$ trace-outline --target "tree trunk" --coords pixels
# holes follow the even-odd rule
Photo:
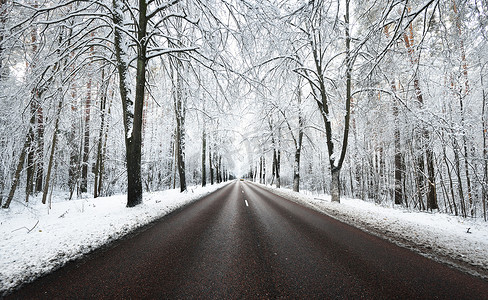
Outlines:
[[[331,170],[331,201],[334,202],[340,202],[340,169],[336,168]]]
[[[395,126],[396,130],[395,131],[395,157],[394,155],[395,170],[394,174],[395,178],[395,183],[394,200],[395,204],[399,205],[403,204],[403,189],[402,187],[403,183],[403,179],[404,167],[399,138],[400,137],[396,138],[399,133],[398,127]]]
[[[483,147],[483,175],[482,190],[483,212],[484,220],[487,221],[487,200],[488,194],[487,190],[488,178],[488,152],[487,133],[488,127],[487,129],[486,114],[486,97],[485,90],[483,82],[483,68],[480,71],[480,81],[482,89],[482,125]]]
[[[214,169],[212,157],[212,148],[210,143],[209,148],[209,152],[208,156],[209,160],[210,176],[210,182],[212,186],[214,183]]]
[[[183,192],[187,189],[186,183],[185,160],[185,128],[186,106],[186,99],[184,99],[185,95],[183,95],[183,80],[182,76],[183,69],[183,65],[182,61],[175,59],[173,66],[177,74],[173,77],[176,82],[173,93],[174,100],[174,104],[176,120],[176,133],[175,137],[178,175],[179,175],[180,191]]]
[[[178,167],[177,160],[178,160],[176,146],[176,127],[174,133],[174,138],[172,142],[173,146],[173,162],[172,160],[173,166],[173,180],[172,189],[176,189],[176,185],[177,171]]]
[[[403,179],[402,177],[405,171],[401,149],[400,133],[399,124],[399,108],[396,102],[393,105],[394,127],[394,149],[395,147],[394,162],[395,168],[394,175],[395,179],[394,184],[394,203],[400,206],[403,202],[403,186],[402,188]],[[393,92],[396,92],[396,85],[393,80],[391,84]]]
[[[344,25],[345,27],[345,45],[346,91],[344,123],[342,141],[342,148],[338,158],[334,150],[334,142],[332,126],[330,118],[330,114],[328,98],[323,67],[323,55],[321,50],[318,45],[311,41],[313,59],[315,66],[316,74],[318,78],[318,84],[314,82],[309,78],[308,79],[313,92],[315,101],[319,108],[325,127],[326,141],[332,178],[331,184],[332,200],[336,202],[340,202],[340,173],[345,157],[347,149],[350,123],[351,101],[352,96],[351,89],[351,84],[353,60],[352,61],[350,42],[351,43],[349,17],[349,8],[350,0],[346,0],[345,5]]]
[[[295,144],[295,156],[293,170],[293,191],[298,192],[300,191],[300,162],[302,145],[303,141],[304,129],[304,124],[302,108],[302,96],[301,83],[299,79],[297,90],[298,114],[298,126],[299,124],[298,132],[298,136],[296,140],[294,140]]]
[[[444,169],[438,162],[438,169],[440,169],[439,175],[440,183],[443,195],[444,202],[444,206],[447,213],[448,209],[449,209],[449,213],[453,214],[453,207],[451,201],[450,197],[449,199],[449,194],[445,183],[443,173],[444,175]]]
[[[403,204],[403,176],[405,172],[405,168],[402,155],[400,130],[399,125],[399,106],[394,99],[392,108],[393,112],[394,122],[394,164],[395,168],[394,173],[394,203],[398,205]],[[395,95],[397,90],[395,80],[391,80],[391,89]],[[385,26],[384,30],[387,38],[390,38],[389,27]]]
[[[64,94],[60,92],[56,95],[59,97],[57,111],[55,115],[55,123],[52,141],[51,149],[45,181],[43,189],[42,202],[44,204],[46,204],[49,191],[52,170],[55,160],[55,155],[57,144],[58,133],[60,116],[62,109],[64,98]],[[54,69],[57,71],[61,68],[61,62],[56,62]],[[59,44],[62,44],[63,38],[63,33],[61,30],[59,37]],[[60,55],[60,49],[57,52],[58,58]],[[67,62],[65,61],[62,63],[64,64]],[[52,194],[52,188],[51,191]]]
[[[449,184],[452,200],[454,211],[455,215],[457,216],[459,215],[458,210],[456,203],[454,188],[452,177],[452,173],[450,167],[448,163],[446,151],[446,147],[447,146],[443,145],[443,152],[444,160],[447,170],[449,180]]]
[[[386,166],[384,150],[384,148],[381,141],[379,144],[380,144],[378,150],[378,167],[379,169],[377,175],[378,173],[378,175],[377,187],[378,193],[377,192],[378,202],[381,202],[385,194],[385,188],[386,184],[385,180]]]
[[[100,127],[98,139],[97,153],[95,166],[94,173],[94,198],[98,198],[100,191],[101,179],[101,169],[103,157],[102,153],[103,149],[103,141],[105,125],[105,121],[107,94],[107,90],[108,82],[105,82],[104,74],[105,69],[102,69],[101,79],[102,81],[101,93],[100,106]]]
[[[428,146],[426,153],[426,158],[428,174],[428,184],[429,186],[427,198],[427,209],[433,210],[434,209],[438,209],[437,193],[436,188],[435,180],[434,161],[434,155],[432,149]]]
[[[215,181],[217,184],[220,183],[220,179],[219,176],[220,172],[218,160],[218,156],[217,153],[214,153],[213,159],[214,163],[215,177]]]
[[[430,135],[424,124],[421,124],[419,138],[422,141],[421,146],[422,152],[425,152],[427,163],[427,181],[428,179],[427,206],[433,208],[438,208],[435,179],[435,173],[433,161],[433,155],[432,147],[428,144],[430,139]],[[419,200],[422,206],[421,208],[425,209],[423,202],[423,195],[422,191],[424,186],[424,175],[425,171],[424,154],[420,153],[417,158],[418,170],[417,179],[419,186]],[[413,26],[411,23],[409,27],[410,32],[410,36],[406,33],[404,33],[404,40],[407,51],[410,57],[411,64],[414,66],[418,64],[418,60],[415,56],[413,45],[414,41]],[[419,106],[422,109],[424,105],[423,93],[420,87],[419,79],[416,72],[413,76],[414,89]]]
[[[71,127],[69,135],[69,149],[70,153],[69,164],[68,177],[69,199],[71,199],[76,189],[78,191],[77,184],[78,186],[79,168],[79,157],[77,139],[76,140],[78,124],[75,120],[79,119],[78,112],[77,93],[76,94],[77,89],[74,83],[70,86],[71,92],[71,109],[70,111]],[[71,57],[72,59],[75,53],[71,53]],[[74,67],[72,67],[70,71],[74,71]]]
[[[219,183],[223,182],[223,178],[222,174],[223,176],[222,163],[222,157],[219,153],[218,158],[217,179],[218,183]]]
[[[43,111],[41,101],[41,91],[39,87],[35,87],[32,92],[31,107],[32,118],[31,119],[31,124],[35,129],[35,133],[32,133],[33,136],[28,157],[28,184],[26,188],[26,200],[30,194],[32,194],[34,190],[34,182],[35,184],[35,192],[37,193],[42,192],[43,178],[44,138],[44,124]],[[32,50],[32,57],[35,62],[38,48],[37,43],[37,29],[33,28],[31,32]],[[35,66],[34,61],[30,67],[34,70]],[[38,6],[36,2],[32,6],[37,7]]]
[[[416,168],[417,192],[419,204],[419,209],[421,210],[425,210],[425,207],[423,199],[424,181],[425,168],[423,155],[419,154],[416,159]]]
[[[6,0],[0,0],[0,82],[7,77],[6,67],[4,71],[3,58],[3,54],[4,48],[3,44],[4,36],[4,30],[7,17],[7,9]],[[2,205],[3,199],[3,194],[5,186],[4,180],[6,176],[6,171],[2,164],[0,166],[0,206]],[[4,151],[1,148],[0,151]]]
[[[468,147],[466,135],[466,132],[463,128],[463,136],[462,134],[463,140],[464,160],[466,181],[467,191],[468,201],[470,209],[470,214],[473,218],[474,214],[474,210],[472,194],[471,182],[469,168],[468,151]],[[463,98],[460,94],[459,96],[460,111],[461,117],[461,124],[465,124],[465,119],[464,114],[465,116]]]
[[[123,20],[123,8],[119,1],[113,0],[112,4],[114,8],[113,22],[115,26],[114,35],[114,40],[115,50],[119,80],[119,86],[122,103],[125,136],[128,188],[127,207],[132,207],[142,203],[141,157],[142,153],[142,125],[144,97],[145,91],[147,58],[146,56],[147,46],[145,42],[147,26],[147,4],[145,0],[139,0],[139,23],[137,29],[137,38],[138,42],[137,49],[136,84],[136,91],[134,103],[129,97],[128,75],[129,71],[128,60],[126,56],[123,39],[123,32],[119,29],[124,27]],[[134,110],[132,112],[132,106],[134,106]]]
[[[186,181],[185,156],[185,132],[186,106],[187,96],[185,92],[184,80],[185,67],[182,56],[178,53],[176,57],[170,58],[171,68],[171,77],[173,81],[173,92],[172,90],[174,104],[174,108],[176,120],[176,133],[175,137],[177,161],[177,166],[179,177],[180,187],[180,191],[183,192],[187,190]],[[181,20],[177,20],[176,26],[181,30]],[[175,46],[179,46],[169,41],[170,45]],[[178,31],[179,38],[181,38],[181,33]]]
[[[455,137],[454,138],[454,148],[453,150],[455,158],[455,162],[456,172],[458,183],[458,190],[460,198],[461,210],[462,216],[465,217],[467,216],[466,212],[466,208],[464,194],[461,175],[460,161],[459,152],[459,146],[457,141]]]
[[[3,54],[4,48],[3,44],[5,29],[5,24],[7,20],[7,0],[0,0],[0,80],[3,80],[6,76],[6,70],[4,70],[3,59]],[[1,202],[0,200],[0,204],[1,206]]]
[[[206,136],[205,124],[203,129],[202,136],[202,162],[201,160],[202,166],[202,187],[205,187],[206,185],[206,145],[207,141]]]
[[[277,156],[276,149],[273,149],[273,153],[272,170],[272,178],[271,185],[273,185],[275,180],[276,174],[277,158]]]
[[[224,182],[225,167],[222,162],[222,155],[219,155],[219,166],[221,167],[219,167],[221,171],[221,182]]]
[[[180,115],[181,116],[177,116],[176,125],[176,144],[177,166],[178,171],[180,186],[180,192],[183,192],[187,190],[186,184],[185,161],[185,144],[184,121],[184,117]]]
[[[279,148],[277,152],[276,169],[276,187],[279,188],[281,187],[280,171],[281,165],[281,151]]]
[[[28,202],[29,196],[33,194],[33,183],[35,171],[35,149],[33,145],[35,138],[34,128],[35,124],[35,110],[31,103],[31,117],[29,125],[28,138],[27,138],[30,142],[26,149],[27,153],[26,188],[25,192],[26,194],[26,202]]]
[[[39,101],[37,111],[37,137],[36,160],[36,188],[35,190],[37,194],[43,191],[43,182],[44,166],[43,162],[44,156],[44,125],[43,110],[40,102]],[[36,99],[40,101],[40,97]]]
[[[82,163],[81,182],[80,187],[81,193],[87,193],[88,177],[88,166],[89,162],[90,142],[90,124],[91,100],[91,90],[92,80],[90,76],[87,85],[87,92],[85,101],[84,118],[84,128],[83,133],[84,131],[83,138]]]
[[[51,173],[55,158],[55,153],[57,141],[57,134],[59,126],[59,116],[61,112],[63,102],[61,97],[61,99],[58,104],[58,111],[56,115],[54,132],[53,134],[53,138],[51,147],[51,151],[48,165],[46,177],[43,189],[42,203],[46,205],[47,196],[48,194],[51,175]],[[62,97],[62,95],[59,96]]]
[[[221,183],[221,179],[220,175],[221,175],[220,165],[219,161],[220,155],[217,155],[217,153],[214,153],[215,172],[215,174],[216,183]]]
[[[273,123],[272,119],[270,119],[268,120],[269,124],[269,127],[271,135],[271,141],[273,153],[272,160],[272,178],[271,185],[273,185],[275,181],[276,177],[277,167],[277,148],[276,143],[274,130],[276,130],[273,127]]]
[[[142,148],[142,132],[143,110],[145,95],[146,73],[147,59],[146,54],[147,48],[146,41],[147,19],[146,15],[147,9],[147,5],[146,0],[139,0],[139,20],[138,35],[137,37],[139,42],[138,49],[136,76],[136,88],[134,108],[134,118],[131,142],[128,137],[126,140],[130,144],[129,151],[127,151],[128,169],[128,199],[127,206],[132,207],[142,203],[142,189],[141,170]]]
[[[215,180],[217,184],[221,182],[220,175],[221,172],[219,162],[219,157],[216,152],[215,154],[214,152],[214,157],[215,171]]]
[[[460,89],[459,100],[460,104],[461,120],[461,124],[465,124],[463,101],[463,98],[468,95],[469,91],[468,68],[467,66],[466,53],[464,45],[464,41],[462,38],[461,15],[458,12],[457,7],[455,1],[453,1],[453,10],[456,15],[456,26],[458,30],[459,47],[461,54],[461,64],[462,74],[464,78],[464,92],[462,87]],[[471,180],[469,172],[468,149],[466,134],[465,130],[463,128],[463,140],[464,154],[465,172],[467,189],[469,206],[470,206],[470,214],[473,218],[474,214],[474,206],[472,194]]]
[[[5,204],[1,207],[5,209],[9,208],[10,204],[13,199],[20,178],[21,172],[23,168],[24,163],[26,154],[30,145],[32,141],[30,131],[26,136],[24,144],[22,149],[20,155],[16,170],[10,191],[7,199],[5,203]],[[33,130],[30,126],[29,131]]]
[[[73,86],[72,88],[72,99],[71,110],[72,116],[71,114],[72,119],[71,130],[69,135],[70,155],[69,163],[68,180],[68,185],[70,194],[69,199],[71,199],[74,192],[77,188],[79,172],[79,162],[78,147],[76,141],[77,123],[73,120],[77,119],[76,90]]]
[[[34,190],[34,181],[36,166],[36,156],[35,133],[39,131],[33,129],[36,129],[37,111],[40,106],[39,91],[37,86],[32,91],[32,97],[30,103],[31,117],[30,121],[30,125],[33,130],[29,131],[30,137],[31,142],[28,149],[27,160],[27,171],[26,194],[26,202],[28,202],[29,196],[33,194]],[[37,31],[34,27],[31,32],[32,52],[32,57],[34,58],[36,54],[37,50]],[[30,66],[33,70],[35,67],[34,62]],[[36,6],[35,2],[33,6]],[[33,58],[32,61],[36,61]]]
[[[261,155],[260,159],[259,168],[259,183],[261,183],[262,185],[263,181],[262,183],[263,175],[263,158]]]
[[[331,181],[331,200],[334,202],[340,202],[340,173],[344,160],[348,143],[349,130],[350,124],[351,98],[351,91],[352,85],[351,81],[352,77],[352,61],[350,48],[351,36],[350,38],[349,9],[350,0],[346,0],[345,7],[345,26],[346,66],[346,113],[344,119],[344,129],[342,145],[339,161],[336,164],[334,156],[333,145],[329,150],[331,173],[332,178]],[[332,144],[331,132],[328,135],[329,144]],[[326,131],[332,131],[329,124],[328,130],[326,126]],[[325,86],[323,90],[325,94]],[[324,86],[323,82],[320,83]]]
[[[98,188],[97,194],[98,196],[102,195],[102,191],[103,181],[105,170],[105,159],[107,150],[108,130],[108,124],[106,124],[104,130],[104,135],[102,151],[100,157],[99,173]],[[110,115],[110,110],[111,104],[113,97],[113,91],[112,91],[109,103],[109,107],[108,110],[107,115]]]
[[[301,149],[299,148],[298,147],[295,151],[294,169],[293,180],[293,191],[298,192],[300,191],[300,155]]]
[[[133,141],[127,141],[126,145],[127,149],[126,151],[127,155],[127,168],[128,190],[128,198],[127,207],[132,207],[142,203],[142,191],[141,168],[141,148]]]

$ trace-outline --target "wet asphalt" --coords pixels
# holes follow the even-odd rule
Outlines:
[[[123,239],[80,260],[69,263],[64,267],[23,287],[5,299],[277,299],[488,299],[488,282],[443,265],[338,221],[325,215],[275,195],[251,183],[235,181],[221,189],[161,219],[128,238]]]

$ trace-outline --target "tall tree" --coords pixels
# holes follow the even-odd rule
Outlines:
[[[129,77],[129,62],[127,45],[124,18],[125,3],[113,0],[114,42],[119,80],[120,97],[122,101],[126,151],[126,159],[128,186],[127,206],[132,207],[142,203],[141,157],[142,137],[141,133],[142,127],[142,112],[146,80],[147,48],[147,43],[146,39],[148,18],[147,17],[147,4],[145,0],[138,1],[138,21],[132,20],[137,26],[136,38],[137,44],[136,83],[136,92],[134,100],[131,99]]]
[[[301,72],[302,76],[309,82],[316,104],[324,122],[326,137],[326,143],[328,151],[331,176],[331,191],[332,201],[336,202],[340,202],[341,187],[340,178],[340,174],[344,161],[347,149],[349,133],[349,129],[351,105],[351,81],[353,61],[351,54],[351,41],[349,19],[349,12],[350,0],[345,0],[344,28],[345,36],[345,84],[346,88],[343,132],[340,152],[336,152],[334,134],[332,126],[331,112],[331,100],[328,92],[326,80],[328,80],[325,74],[328,63],[323,54],[327,47],[323,42],[325,35],[322,29],[323,24],[328,16],[330,4],[310,2],[309,7],[306,11],[310,16],[305,24],[304,23],[308,38],[308,42],[312,56],[313,62],[313,69],[302,68]]]
[[[122,103],[124,128],[125,134],[126,156],[128,187],[127,206],[132,207],[142,203],[141,157],[142,153],[142,123],[146,84],[147,62],[152,58],[171,53],[191,51],[197,49],[193,47],[183,48],[161,47],[148,48],[159,34],[154,26],[168,19],[183,19],[187,17],[183,14],[174,13],[167,11],[181,1],[174,0],[161,4],[153,1],[139,0],[137,7],[133,9],[128,1],[113,1],[113,22],[115,26],[114,35],[114,43],[119,79],[119,86]],[[129,73],[130,62],[128,45],[130,45],[129,39],[136,41],[136,62],[135,95],[132,100],[130,90]],[[130,24],[125,24],[126,16],[131,16]],[[128,25],[136,29],[132,36],[132,30]],[[148,26],[151,26],[151,32],[148,31]]]
[[[88,79],[86,87],[86,94],[84,104],[83,136],[82,159],[81,178],[80,187],[81,193],[86,193],[88,185],[88,168],[90,152],[90,133],[91,111],[91,106],[92,98],[91,100],[92,86],[92,80],[91,75]]]
[[[422,122],[420,125],[420,133],[417,138],[420,142],[421,153],[417,156],[417,178],[419,186],[419,200],[421,205],[423,205],[422,194],[425,178],[427,179],[427,186],[428,190],[427,197],[427,209],[438,209],[435,175],[434,164],[434,156],[432,148],[430,144],[430,133]],[[416,67],[419,62],[415,53],[413,24],[409,23],[409,35],[406,31],[404,34],[404,42],[408,52],[412,66]],[[416,72],[413,75],[413,81],[416,98],[420,109],[422,109],[424,105],[424,95],[420,86],[420,81]],[[427,169],[427,176],[425,176],[425,166]],[[424,163],[424,152],[425,154],[425,163]]]
[[[27,173],[26,196],[26,202],[30,196],[34,191],[37,192],[42,190],[43,159],[43,113],[41,99],[41,91],[39,85],[36,85],[32,91],[32,97],[30,101],[30,109],[31,113],[30,126],[34,130],[29,130],[29,140],[30,140],[27,157]],[[30,68],[32,73],[34,73],[36,69],[36,62],[39,56],[38,49],[38,35],[37,28],[35,25],[31,31],[31,49],[32,47]],[[36,1],[32,7],[37,7]]]
[[[175,120],[176,120],[175,137],[176,158],[180,187],[180,191],[183,192],[187,190],[186,183],[185,152],[185,126],[187,102],[183,78],[183,73],[185,72],[185,68],[180,56],[176,59],[172,60],[172,76],[174,84],[172,95],[174,104]]]
[[[202,175],[201,173],[202,179],[201,178],[202,183],[202,187],[205,187],[207,182],[206,181],[207,177],[206,172],[206,160],[207,142],[207,138],[205,122],[203,122],[202,137],[202,150],[201,161]]]
[[[105,79],[105,67],[101,74],[102,85],[99,92],[100,98],[100,128],[98,137],[97,148],[96,162],[94,170],[95,179],[94,182],[94,198],[100,196],[102,184],[103,172],[104,158],[104,154],[103,154],[105,150],[104,143],[106,140],[106,136],[104,140],[106,129],[106,115],[108,114],[107,109],[108,87],[110,83],[110,79]]]
[[[5,27],[7,19],[7,8],[8,10],[7,4],[7,0],[0,0],[0,80],[5,78],[3,77],[5,77],[4,71],[5,73],[3,60],[4,46],[3,44],[5,32]]]

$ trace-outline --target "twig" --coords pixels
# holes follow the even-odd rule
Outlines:
[[[29,233],[38,225],[39,221],[39,219],[34,226],[30,229],[29,229],[26,227],[25,226],[14,230],[11,232],[14,232],[25,228],[27,231],[27,233]]]

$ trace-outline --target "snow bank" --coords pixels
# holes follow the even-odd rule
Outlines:
[[[29,281],[60,267],[69,261],[78,258],[111,241],[118,239],[137,228],[153,221],[222,187],[225,183],[202,188],[198,187],[190,187],[186,193],[180,193],[176,190],[170,190],[144,194],[144,203],[131,209],[126,208],[126,195],[66,201],[56,197],[50,210],[36,200],[31,204],[12,203],[12,207],[7,210],[0,210],[0,288],[0,296],[10,289],[24,282]]]
[[[357,199],[341,198],[341,203],[332,203],[329,195],[324,195],[297,193],[287,189],[278,189],[267,186],[267,189],[279,195],[307,206],[373,234],[389,240],[403,247],[409,248],[423,255],[442,262],[469,273],[481,277],[488,278],[488,223],[480,219],[469,219],[438,213],[422,212],[406,209],[400,206],[387,207]]]

